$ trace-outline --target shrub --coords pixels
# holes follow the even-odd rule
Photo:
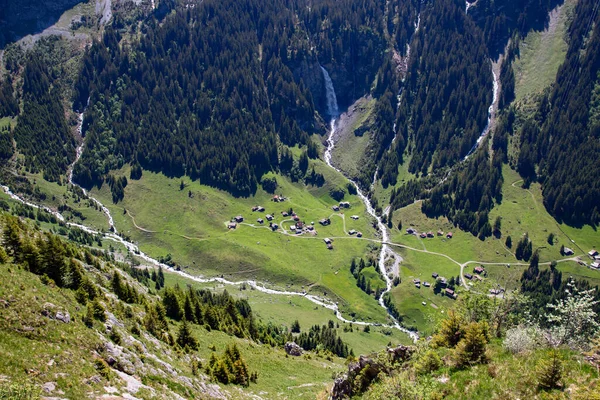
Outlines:
[[[341,201],[345,196],[345,190],[341,188],[336,188],[338,187],[330,189],[329,194],[333,199],[337,201]]]
[[[8,255],[4,248],[1,245],[0,248],[0,263],[6,263],[8,260]]]
[[[106,379],[110,379],[110,368],[106,361],[98,357],[95,361],[95,367],[99,374]]]
[[[298,320],[296,320],[292,323],[291,328],[291,332],[296,333],[300,333],[301,328]]]
[[[75,293],[75,298],[78,303],[82,305],[86,305],[88,301],[88,294],[83,287],[80,287]]]
[[[562,361],[557,351],[554,348],[541,362],[537,370],[538,378],[538,387],[543,390],[550,390],[562,387]]]
[[[276,188],[277,189],[278,185],[277,181],[275,177],[264,177],[261,181],[261,185],[263,189],[264,190],[268,193],[272,193],[271,194],[275,193]]]
[[[531,326],[526,326],[520,325],[515,327],[514,327],[507,330],[503,345],[504,349],[509,352],[515,354],[533,350],[541,346],[543,341],[542,331],[540,329],[537,325]]]
[[[487,323],[485,322],[478,323],[472,322],[466,326],[464,337],[457,345],[455,353],[456,363],[459,368],[465,367],[472,364],[477,364],[486,362],[487,360],[485,353],[488,340],[487,329]]]
[[[421,375],[428,374],[437,370],[442,366],[442,362],[438,354],[432,348],[423,354],[415,363],[415,371]]]

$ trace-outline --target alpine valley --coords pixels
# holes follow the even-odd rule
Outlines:
[[[393,399],[600,399],[600,0],[1,0],[0,13],[0,399]]]

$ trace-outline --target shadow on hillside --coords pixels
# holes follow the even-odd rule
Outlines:
[[[14,42],[27,35],[40,33],[57,22],[63,13],[85,0],[55,0],[51,1],[39,0],[4,0],[5,5],[0,6],[0,50],[4,49],[7,45]]]

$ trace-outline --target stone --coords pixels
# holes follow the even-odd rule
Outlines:
[[[412,347],[401,345],[394,348],[387,348],[387,353],[391,358],[393,362],[403,362],[408,360],[411,356],[414,350]]]
[[[136,373],[136,369],[132,362],[125,358],[120,358],[117,363],[116,368],[120,371],[121,371],[129,375],[133,375]]]
[[[55,318],[55,319],[60,321],[64,323],[69,323],[71,320],[70,315],[68,312],[64,312],[64,313],[59,311],[59,312],[56,313]]]
[[[57,308],[54,304],[47,302],[42,306],[42,310],[41,313],[42,315],[47,317],[52,318],[54,317],[54,313],[53,310]]]
[[[351,385],[348,379],[348,375],[344,375],[341,377],[339,377],[334,380],[334,385],[332,389],[332,397],[331,395],[332,400],[342,399],[350,397],[352,391],[351,389]]]
[[[48,394],[52,392],[56,389],[56,383],[54,382],[47,382],[43,384],[42,387],[43,392],[48,393]]]
[[[301,356],[303,353],[303,349],[298,345],[294,342],[287,342],[284,347],[284,349],[288,355],[297,356]]]
[[[111,355],[107,355],[105,358],[105,360],[109,366],[112,366],[116,364],[117,362],[117,360],[112,356]]]
[[[102,379],[99,375],[95,375],[83,381],[87,384],[90,385],[99,383],[103,380]]]
[[[353,362],[348,365],[348,373],[335,379],[332,391],[332,399],[336,400],[350,397],[356,393],[352,393],[352,383],[356,377],[360,375],[361,383],[361,387],[366,387],[377,378],[380,373],[385,371],[385,366],[369,357],[360,355],[358,362]]]

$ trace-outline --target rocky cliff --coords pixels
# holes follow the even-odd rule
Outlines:
[[[65,11],[84,1],[85,0],[0,0],[0,48],[2,48],[7,44],[27,34],[39,32],[54,24]]]

